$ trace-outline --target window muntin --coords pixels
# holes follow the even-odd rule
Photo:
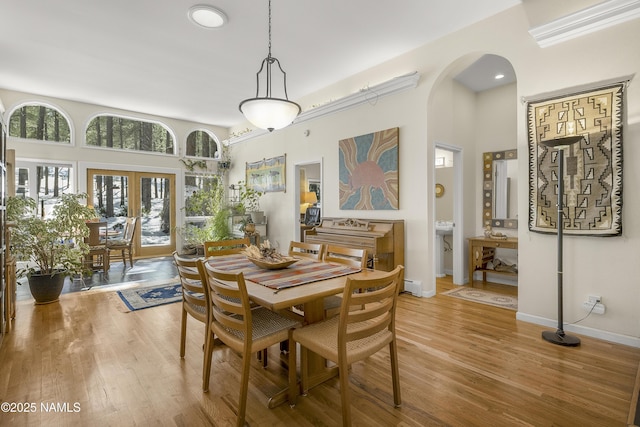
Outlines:
[[[50,106],[42,104],[25,104],[15,109],[11,115],[9,121],[9,136],[18,138],[35,140],[71,144],[71,128],[70,123],[66,116],[60,111]]]
[[[116,149],[170,154],[174,154],[174,138],[172,132],[164,125],[159,123],[108,115],[100,115],[91,120],[86,131],[86,145],[90,146],[112,148]]]
[[[220,158],[218,141],[213,134],[205,130],[195,130],[188,135],[186,142],[186,157],[212,158]]]

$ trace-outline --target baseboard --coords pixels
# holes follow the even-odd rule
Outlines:
[[[578,325],[566,324],[564,326],[564,330],[570,332],[603,340],[638,348],[640,348],[640,338],[623,335]],[[516,319],[531,323],[547,326],[555,329],[557,326],[557,321],[553,319],[549,319],[520,312],[517,312]]]

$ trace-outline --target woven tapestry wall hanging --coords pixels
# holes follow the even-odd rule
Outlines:
[[[527,108],[529,163],[529,230],[536,232],[556,234],[558,215],[557,208],[558,166],[560,161],[557,149],[544,147],[540,142],[571,136],[584,136],[580,141],[563,149],[565,161],[563,224],[565,234],[591,236],[616,236],[622,234],[622,127],[624,82],[595,90],[529,103]]]
[[[285,178],[286,176],[285,170],[286,166],[286,154],[283,155],[250,163],[246,162],[246,183],[247,187],[260,192],[286,192]]]
[[[398,127],[385,130],[350,138],[339,141],[339,190],[340,210],[398,210],[398,151],[399,131]]]

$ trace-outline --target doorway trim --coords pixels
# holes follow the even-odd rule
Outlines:
[[[436,142],[433,147],[432,157],[435,163],[435,153],[436,149],[446,150],[453,153],[454,182],[453,185],[453,220],[454,224],[453,233],[453,282],[456,286],[465,284],[464,270],[464,257],[466,253],[464,243],[464,184],[463,151],[462,147],[456,146],[441,142]],[[431,216],[434,220],[432,222],[431,227],[433,239],[432,248],[436,248],[436,240],[437,236],[435,226],[436,211],[435,192],[433,192],[433,197],[431,205]],[[435,277],[436,255],[434,250],[432,260],[434,268],[433,280],[435,290]],[[432,182],[436,183],[436,169],[434,165],[432,169]]]
[[[301,185],[300,178],[300,169],[305,166],[319,164],[320,166],[320,189],[322,197],[320,202],[321,214],[324,210],[323,202],[325,199],[324,195],[323,158],[321,157],[320,159],[294,163],[294,203],[293,207],[295,218],[300,218],[300,189]],[[301,231],[300,221],[294,221],[294,240],[301,241],[300,229]]]

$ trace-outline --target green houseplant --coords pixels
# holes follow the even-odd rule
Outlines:
[[[31,292],[37,303],[46,303],[56,301],[60,295],[65,277],[80,275],[86,272],[84,259],[89,249],[84,240],[90,234],[86,222],[95,218],[96,214],[93,209],[81,203],[81,200],[88,198],[86,194],[63,194],[54,208],[51,218],[42,218],[34,214],[37,202],[31,198],[9,197],[7,201],[7,219],[15,224],[11,232],[11,249],[23,265],[17,269],[17,277],[27,277]]]
[[[264,193],[248,187],[244,181],[239,181],[236,186],[239,190],[239,199],[241,204],[244,208],[245,212],[250,214],[252,222],[256,224],[264,224],[264,212],[260,210],[260,198]]]

